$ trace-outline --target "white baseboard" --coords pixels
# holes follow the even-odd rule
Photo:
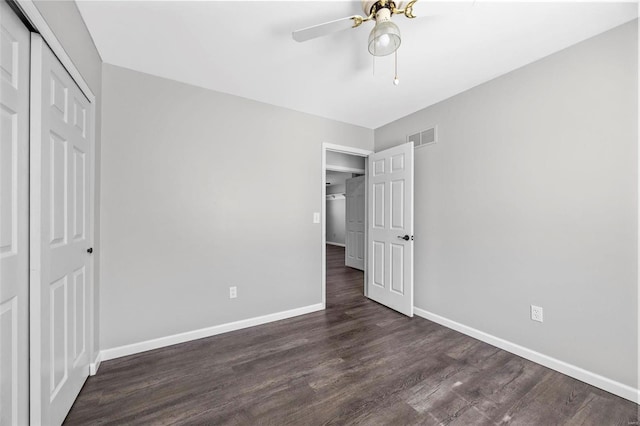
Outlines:
[[[326,241],[326,244],[336,246],[342,247],[346,247],[346,245],[341,243],[332,242],[328,241]]]
[[[280,320],[319,311],[325,309],[323,303],[317,304],[280,312],[233,322],[186,332],[154,339],[104,350],[100,352],[100,356],[101,361],[105,361],[151,350],[172,345],[216,335]]]
[[[94,361],[95,362],[90,363],[89,366],[89,372],[90,376],[92,376],[96,375],[102,360],[102,352],[98,352],[98,353]]]
[[[430,312],[416,307],[414,307],[414,314],[492,345],[504,350],[522,357],[594,386],[621,397],[636,403],[640,403],[640,394],[639,390],[632,387],[554,358],[465,325]]]

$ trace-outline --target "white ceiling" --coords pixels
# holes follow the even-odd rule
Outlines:
[[[292,30],[355,14],[361,14],[360,2],[262,1],[255,2],[239,1],[79,1],[78,6],[104,62],[276,105],[370,128],[376,128],[637,17],[638,4],[632,3],[488,3],[478,0],[471,6],[456,9],[442,15],[411,20],[401,16],[393,17],[402,32],[402,44],[398,52],[400,86],[393,86],[393,55],[376,60],[374,77],[372,71],[372,58],[367,51],[367,39],[371,24],[302,43],[292,41]]]

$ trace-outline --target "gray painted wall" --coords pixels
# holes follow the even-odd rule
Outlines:
[[[340,198],[338,199],[327,199],[326,204],[326,241],[341,244],[345,244],[346,211],[346,198]]]
[[[638,331],[637,262],[638,90],[637,43],[638,35],[636,20],[375,130],[376,151],[402,143],[408,133],[437,123],[440,143],[415,151],[415,303],[418,307],[631,386],[637,386],[637,341]],[[544,324],[529,320],[530,303],[544,307]]]
[[[321,303],[321,225],[312,223],[313,213],[322,211],[322,142],[373,149],[373,131],[105,64],[103,74],[102,224],[101,344],[104,349],[300,307]],[[229,288],[232,284],[238,287],[238,299],[228,299]],[[273,191],[274,187],[288,190]]]
[[[102,61],[77,7],[76,3],[72,1],[49,1],[34,1],[35,5],[54,33],[96,97],[95,174],[96,178],[95,187],[95,203],[94,207],[95,215],[94,252],[94,306],[98,311],[100,303],[100,177],[101,128],[102,104]],[[91,360],[95,359],[99,346],[99,312],[94,312],[94,339]]]

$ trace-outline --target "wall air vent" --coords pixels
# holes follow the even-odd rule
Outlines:
[[[417,148],[433,144],[437,142],[437,125],[427,129],[407,136],[407,142],[414,142],[414,148]]]

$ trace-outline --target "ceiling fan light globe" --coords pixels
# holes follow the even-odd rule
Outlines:
[[[371,55],[378,56],[386,56],[396,51],[401,43],[401,38],[399,29],[393,22],[386,20],[387,21],[378,22],[374,27],[369,35],[368,48]]]
[[[382,34],[375,42],[377,43],[377,47],[378,46],[385,48],[389,45],[390,41],[390,36],[387,34]]]

